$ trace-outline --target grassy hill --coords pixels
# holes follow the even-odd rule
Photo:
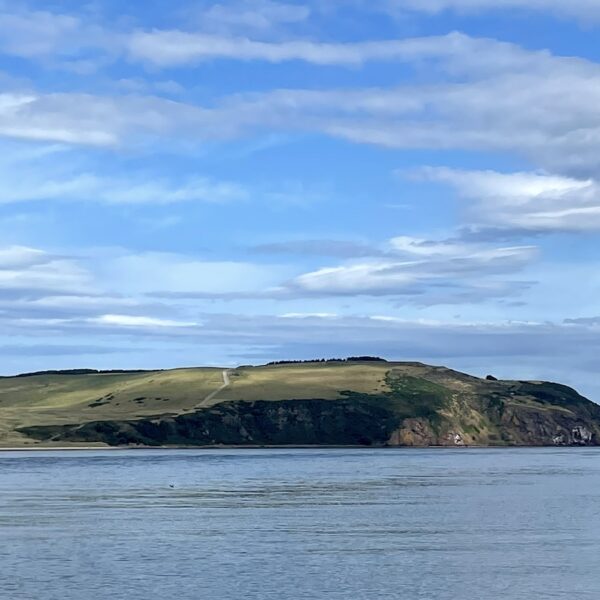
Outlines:
[[[127,420],[169,414],[175,415],[194,410],[197,404],[222,384],[222,369],[203,368],[199,369],[180,369],[168,371],[119,373],[49,374],[0,378],[0,446],[22,445],[33,442],[15,430],[20,427],[82,423],[99,420]]]
[[[220,444],[253,445],[279,444],[436,445],[541,445],[596,444],[600,437],[600,407],[565,386],[552,383],[484,380],[445,368],[415,363],[394,363],[377,360],[293,363],[231,369],[200,368],[142,372],[55,372],[0,378],[0,447],[64,446],[81,444],[206,445]]]

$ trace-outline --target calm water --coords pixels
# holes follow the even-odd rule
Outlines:
[[[376,450],[116,451],[45,453],[0,453],[0,598],[4,600],[131,600],[332,599],[482,599],[600,598],[600,451],[590,449],[468,450]]]

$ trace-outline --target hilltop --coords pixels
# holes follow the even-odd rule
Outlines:
[[[51,371],[0,378],[0,447],[92,445],[204,446],[211,445],[347,445],[398,446],[595,445],[600,443],[600,407],[568,387],[556,383],[527,381],[499,381],[492,377],[481,379],[443,367],[411,362],[390,362],[374,357],[306,362],[278,362],[263,366],[244,366],[233,369],[199,368],[152,371],[97,371],[93,370]]]

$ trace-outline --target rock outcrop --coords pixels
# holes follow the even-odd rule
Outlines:
[[[338,399],[253,400],[224,401],[183,414],[130,419],[116,419],[67,424],[20,427],[18,432],[39,441],[57,443],[103,442],[110,445],[141,445],[152,446],[271,445],[436,446],[457,447],[472,446],[586,446],[600,444],[600,407],[568,387],[553,383],[502,381],[476,378],[447,369],[410,363],[401,367],[391,364],[385,375],[385,385],[380,393],[368,394],[345,390]]]

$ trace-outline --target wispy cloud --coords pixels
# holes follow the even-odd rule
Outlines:
[[[90,294],[93,288],[93,281],[89,273],[74,260],[69,258],[51,254],[34,248],[15,246],[0,248],[0,299],[7,296],[14,299],[19,297],[34,299],[53,294],[69,295],[74,294]]]
[[[211,112],[195,106],[152,96],[104,96],[71,93],[39,94],[8,93],[0,95],[0,135],[23,139],[95,146],[112,146],[123,142],[133,134],[137,140],[159,136],[167,137],[175,135],[185,139],[191,134],[196,140],[204,134],[200,133],[205,127],[207,136],[218,137],[219,124],[211,116]]]
[[[478,301],[487,298],[511,295],[522,291],[527,282],[513,282],[495,278],[499,274],[515,272],[531,262],[537,255],[537,248],[529,246],[500,248],[452,242],[435,242],[405,237],[392,239],[389,245],[397,256],[367,261],[354,261],[338,266],[322,268],[299,276],[289,283],[288,287],[295,292],[311,295],[371,296],[415,296],[417,302],[425,304],[463,302],[467,300]]]
[[[546,52],[531,52],[514,45],[454,34],[437,38],[419,38],[381,45],[338,45],[329,56],[359,62],[370,56],[394,56],[415,64],[430,65],[443,72],[442,82],[383,88],[319,90],[281,90],[224,97],[207,107],[150,96],[104,96],[73,94],[5,94],[0,97],[0,135],[30,139],[105,146],[185,139],[192,143],[239,138],[258,132],[299,132],[314,131],[356,142],[394,148],[466,149],[515,152],[551,172],[586,178],[600,171],[600,163],[595,142],[600,125],[599,98],[600,67],[591,61],[553,56]],[[185,44],[177,43],[173,50],[188,55]],[[218,52],[220,46],[211,42],[208,46]],[[244,47],[232,42],[232,52]]]
[[[217,40],[183,32],[140,32],[139,39],[148,52],[147,59],[170,62],[186,61],[211,55],[237,55],[243,60],[258,58],[275,61],[297,59],[326,64],[358,64],[371,59],[399,60],[441,74],[437,82],[378,88],[317,90],[290,89],[228,96],[213,100],[210,107],[140,95],[105,96],[69,93],[6,93],[0,96],[0,135],[26,139],[101,146],[133,145],[177,140],[195,143],[238,138],[260,132],[301,132],[314,131],[356,142],[394,148],[468,149],[515,152],[550,171],[582,177],[600,170],[600,160],[596,151],[596,129],[600,129],[599,66],[583,59],[555,57],[547,52],[532,52],[515,45],[458,34],[393,41],[340,44],[322,44],[310,42],[255,43],[231,39],[223,45]]]
[[[551,15],[596,21],[600,19],[600,5],[594,0],[574,0],[567,3],[560,0],[385,0],[382,7],[392,12],[415,11],[430,14],[438,14],[445,11],[453,11],[464,14],[470,14],[474,13],[522,10],[527,13],[535,11]]]
[[[323,240],[298,240],[266,243],[255,246],[251,250],[259,254],[278,255],[323,256],[339,257],[343,258],[373,256],[383,254],[382,250],[364,243],[350,241],[321,239]]]
[[[91,155],[76,152],[67,145],[42,144],[34,146],[27,146],[17,143],[0,143],[0,205],[36,201],[78,202],[135,205],[149,204],[162,205],[191,202],[206,203],[216,203],[245,201],[248,197],[248,192],[242,185],[227,181],[219,181],[197,175],[189,177],[162,176],[154,170],[143,169],[114,172]]]
[[[21,269],[38,266],[45,265],[60,258],[38,249],[21,246],[9,246],[0,249],[0,270],[4,271],[8,270]]]
[[[190,11],[197,25],[205,30],[217,32],[245,32],[252,31],[258,33],[267,33],[277,29],[281,26],[303,22],[308,19],[311,13],[311,8],[306,4],[296,4],[280,2],[276,2],[269,0],[240,0],[236,1],[220,2],[212,4],[208,7],[196,8]]]
[[[131,58],[146,61],[161,67],[182,65],[217,59],[231,59],[245,61],[257,60],[275,63],[290,61],[303,61],[318,65],[356,66],[371,61],[410,61],[424,57],[440,55],[456,56],[477,45],[467,37],[457,33],[439,37],[345,43],[330,43],[300,40],[277,42],[264,42],[242,37],[231,37],[175,30],[156,30],[151,32],[141,31],[132,34],[128,42],[128,51]]]
[[[17,185],[9,185],[9,180],[4,179],[3,184],[0,188],[0,203],[9,203],[42,200],[97,202],[112,204],[170,204],[184,202],[225,202],[242,200],[248,197],[247,192],[239,185],[233,183],[212,181],[207,178],[198,178],[188,182],[180,183],[157,179],[144,181],[140,180],[99,176],[92,173],[81,173],[68,178],[43,178],[36,182],[35,179],[26,180],[20,179]]]
[[[20,3],[11,3],[1,2],[0,7],[0,52],[3,54],[36,61],[53,68],[65,69],[80,74],[94,73],[100,67],[112,63],[120,53],[122,44],[119,32],[106,27],[92,17],[90,13],[71,14],[47,10],[33,10]]]
[[[11,10],[4,9],[0,4],[0,30],[2,34],[0,42],[0,49],[3,53],[27,58],[46,57],[57,52],[62,53],[68,51],[64,41],[69,38],[76,38],[82,43],[84,38],[81,34],[82,23],[80,19],[74,16],[46,11]],[[72,50],[80,51],[80,45]]]
[[[143,316],[110,314],[107,314],[89,319],[89,322],[101,325],[114,326],[128,328],[169,328],[196,327],[199,323]]]
[[[600,231],[600,186],[597,181],[590,179],[583,180],[541,173],[520,172],[514,173],[502,173],[491,171],[466,171],[429,167],[420,169],[415,174],[427,180],[442,182],[455,188],[461,196],[470,201],[469,209],[474,224],[497,228],[518,229],[525,231]]]

